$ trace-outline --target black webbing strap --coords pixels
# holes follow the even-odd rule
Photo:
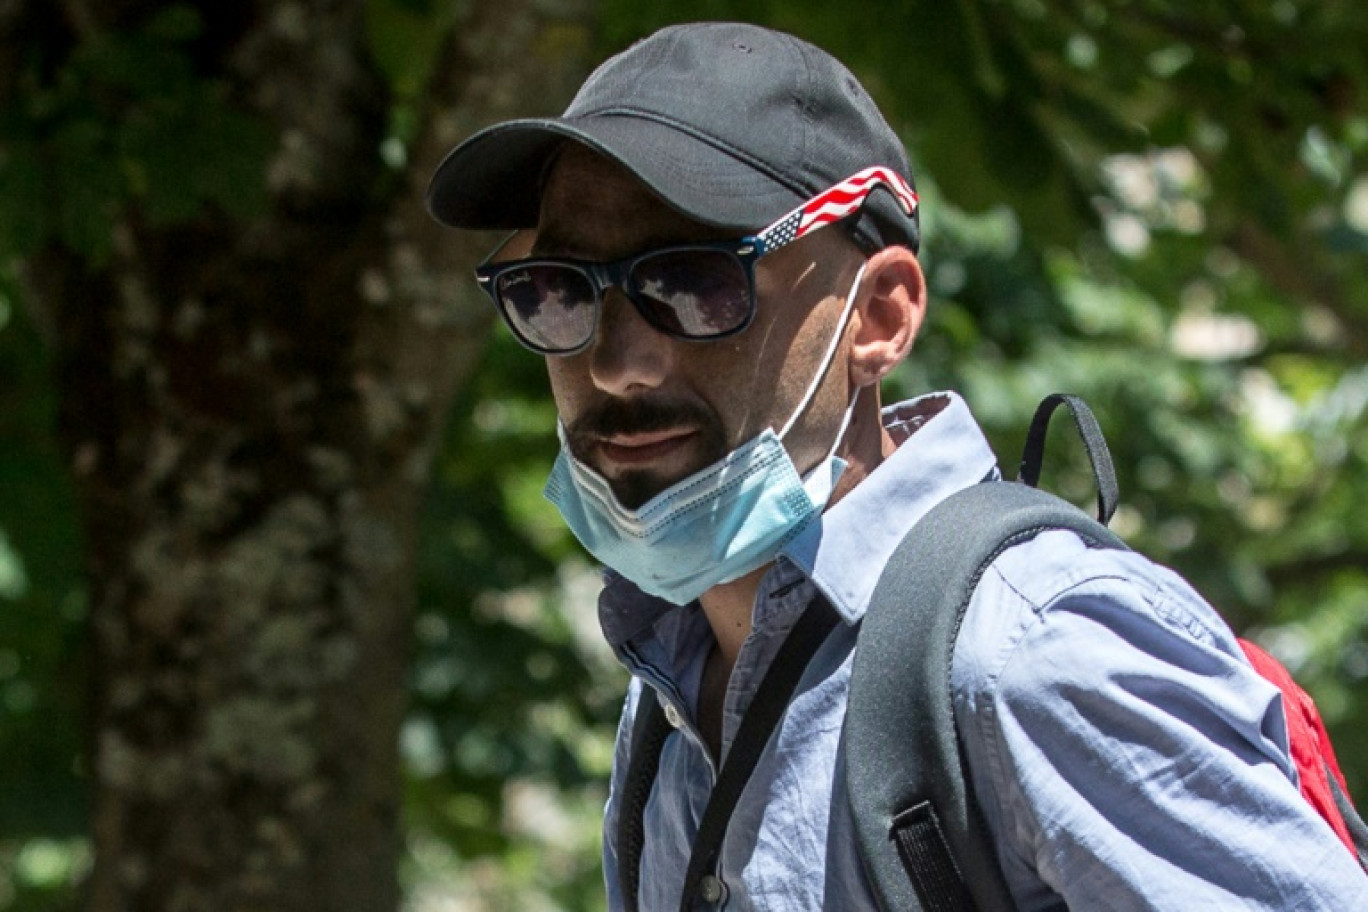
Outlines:
[[[1333,799],[1354,844],[1355,852],[1361,867],[1368,871],[1368,825],[1360,815],[1348,796],[1341,787],[1333,769],[1326,762],[1326,776],[1329,783]]]
[[[894,816],[892,821],[890,835],[906,873],[919,899],[928,910],[954,910],[969,912],[978,908],[966,886],[963,875],[955,864],[946,835],[932,804],[928,799]]]
[[[686,912],[705,902],[698,892],[702,878],[716,870],[721,844],[735,806],[810,660],[839,620],[834,610],[820,594],[814,598],[785,639],[751,701],[723,763],[694,839],[681,897],[680,910]]]
[[[1119,502],[1119,487],[1105,438],[1092,411],[1080,397],[1070,394],[1056,393],[1045,398],[1037,409],[1029,428],[1018,476],[1019,481],[1031,487],[1037,487],[1040,479],[1046,440],[1050,419],[1060,404],[1066,405],[1071,414],[1088,456],[1098,492],[1098,520],[1105,526],[1114,514]]]
[[[617,830],[618,878],[622,902],[627,912],[637,912],[639,900],[640,862],[645,839],[644,824],[645,810],[657,772],[664,743],[672,729],[653,689],[643,685],[638,700],[636,716],[633,728],[629,762],[618,817]]]
[[[807,607],[785,639],[751,701],[718,775],[694,840],[681,898],[681,909],[687,910],[704,901],[698,894],[703,877],[715,871],[723,837],[736,804],[810,660],[838,621],[838,616],[824,598],[817,596]],[[629,763],[617,825],[618,874],[624,908],[630,912],[639,909],[640,866],[645,842],[644,813],[658,771],[661,749],[671,729],[653,691],[646,688],[639,698]]]

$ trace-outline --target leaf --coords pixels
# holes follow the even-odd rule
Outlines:
[[[7,143],[0,155],[0,259],[22,258],[35,252],[53,228],[50,218],[49,189],[37,145],[31,141],[17,140]]]
[[[455,12],[451,5],[441,4],[441,11],[437,12],[428,0],[365,0],[366,31],[371,55],[396,94],[405,98],[416,97],[427,84]]]
[[[193,218],[206,203],[220,207],[236,218],[245,219],[260,214],[269,202],[264,169],[271,145],[271,136],[265,125],[228,107],[212,85],[187,86],[180,97],[171,97],[138,112],[120,127],[120,149],[135,193],[145,201],[147,214],[156,224],[169,224]]]
[[[92,120],[82,119],[64,123],[53,138],[54,182],[58,190],[56,235],[63,243],[98,264],[107,259],[112,247],[115,211],[127,199],[127,188],[118,167],[118,158],[108,143],[107,134],[102,125]]]

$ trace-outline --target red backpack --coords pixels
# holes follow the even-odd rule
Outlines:
[[[1351,801],[1327,731],[1312,698],[1296,682],[1282,664],[1254,643],[1241,639],[1240,644],[1253,667],[1282,692],[1292,757],[1300,778],[1301,793],[1331,826],[1344,844],[1368,868],[1368,830]]]

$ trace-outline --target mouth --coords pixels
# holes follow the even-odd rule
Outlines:
[[[598,439],[596,446],[607,467],[622,469],[637,469],[662,463],[679,453],[697,436],[697,431],[690,428],[676,428],[642,433],[616,434]]]

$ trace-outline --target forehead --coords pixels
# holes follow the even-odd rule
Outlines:
[[[539,214],[536,249],[539,254],[558,254],[595,259],[608,259],[663,245],[736,237],[746,233],[746,229],[711,226],[691,219],[674,209],[623,166],[576,143],[567,143],[552,162],[544,181]]]

